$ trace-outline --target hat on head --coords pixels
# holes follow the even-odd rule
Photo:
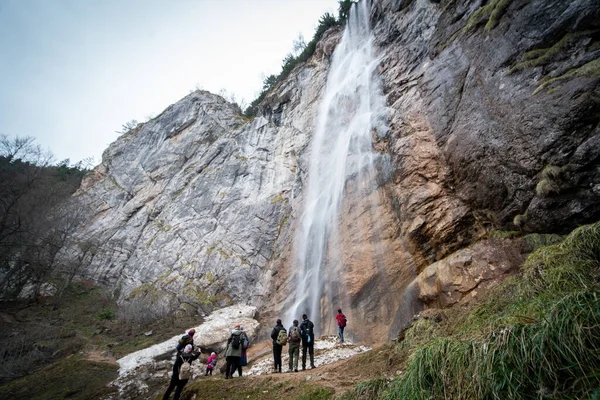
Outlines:
[[[184,349],[184,353],[191,353],[193,349],[193,346],[190,344],[188,344]]]
[[[193,328],[189,330],[188,333],[189,336],[193,336],[195,333],[195,329]]]

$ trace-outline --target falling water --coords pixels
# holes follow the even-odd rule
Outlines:
[[[321,299],[325,294],[330,299],[341,291],[339,276],[342,272],[340,256],[342,251],[338,236],[338,226],[345,191],[363,194],[369,193],[377,187],[375,165],[378,155],[372,150],[372,134],[385,135],[386,130],[384,114],[385,106],[376,72],[378,62],[373,53],[372,37],[369,22],[369,1],[362,0],[352,6],[343,36],[334,53],[328,76],[325,94],[319,109],[316,131],[311,143],[308,182],[305,194],[304,211],[301,218],[295,244],[295,265],[297,273],[297,289],[295,302],[285,317],[288,322],[306,312],[311,319],[318,321],[324,316],[320,308]]]

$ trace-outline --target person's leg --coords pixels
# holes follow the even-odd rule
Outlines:
[[[298,343],[295,347],[294,352],[294,371],[297,372],[298,370],[298,366],[300,346]]]
[[[232,357],[232,368],[231,372],[230,377],[233,377],[233,373],[238,369],[240,362],[240,357]]]
[[[314,359],[314,343],[312,340],[310,344],[309,342],[309,349],[310,357],[311,367],[314,368],[315,368]]]
[[[282,350],[282,346],[276,345],[275,346],[274,350],[275,352],[275,372],[282,369],[281,368],[282,361],[281,356]]]
[[[288,361],[289,370],[292,371],[293,369],[293,347],[291,343],[290,343],[288,351],[289,360]]]
[[[308,345],[308,343],[302,342],[302,369],[305,370],[306,364],[306,353]]]
[[[178,384],[177,383],[177,388],[175,392],[173,400],[179,400],[180,395],[185,385],[187,384],[188,380],[180,380]]]
[[[242,374],[242,367],[241,362],[239,366],[238,364],[237,372],[238,370],[238,374],[241,378]]]
[[[168,388],[163,397],[163,400],[167,400],[171,394],[171,393],[175,388],[179,382],[179,378],[177,375],[177,368],[173,368],[173,374],[171,377],[171,381]]]
[[[232,358],[231,356],[227,356],[226,359],[226,379],[230,378],[231,377],[230,372],[232,373]]]
[[[277,368],[277,347],[278,347],[275,343],[273,346],[273,350],[274,370],[278,369]]]

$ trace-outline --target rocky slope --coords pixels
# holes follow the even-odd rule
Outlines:
[[[390,161],[381,171],[379,190],[367,194],[369,201],[356,205],[350,200],[359,194],[348,192],[341,225],[344,273],[339,278],[347,292],[336,299],[349,317],[349,333],[359,340],[377,341],[394,334],[419,306],[414,297],[435,305],[448,306],[476,289],[481,281],[492,281],[518,265],[522,255],[505,244],[480,243],[440,263],[446,256],[471,245],[494,230],[521,230],[525,232],[563,232],[600,216],[600,71],[600,4],[593,0],[495,0],[487,1],[459,0],[378,0],[371,5],[371,19],[380,60],[379,69],[387,101],[390,130],[384,135],[374,135],[374,147]],[[259,117],[248,123],[222,98],[206,92],[194,92],[152,120],[122,136],[106,150],[101,165],[85,181],[77,195],[94,209],[81,237],[101,246],[87,273],[118,291],[123,302],[140,300],[145,304],[207,311],[241,301],[259,307],[261,321],[269,322],[283,311],[294,288],[292,257],[293,235],[300,213],[309,157],[309,143],[332,52],[340,34],[333,29],[322,40],[313,59],[299,67],[264,99]],[[327,315],[313,316],[323,334],[334,331],[333,322]],[[360,225],[359,235],[346,227]]]

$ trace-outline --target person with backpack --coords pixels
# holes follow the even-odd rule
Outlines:
[[[338,309],[338,313],[336,316],[337,323],[338,327],[338,334],[342,344],[343,342],[344,344],[344,337],[343,333],[347,323],[347,319],[345,315],[343,314],[341,309]]]
[[[310,356],[310,360],[311,368],[316,368],[314,361],[314,324],[309,320],[307,314],[302,314],[303,321],[300,326],[301,335],[302,343],[302,370],[306,370],[306,354],[308,349]]]
[[[277,319],[276,324],[272,331],[271,336],[273,343],[274,369],[275,374],[276,372],[282,373],[282,360],[281,356],[283,347],[287,344],[287,330],[283,327],[281,319]]]
[[[294,320],[292,325],[289,329],[288,333],[289,347],[289,372],[298,372],[298,363],[300,346],[301,338],[300,329],[298,325],[298,320]]]
[[[206,367],[206,371],[205,376],[212,375],[213,370],[216,368],[217,361],[217,357],[215,352],[212,352],[207,361]]]
[[[192,328],[184,335],[180,338],[176,347],[177,352],[181,354],[182,350],[186,347],[186,345],[190,344],[194,347],[193,337],[195,333],[195,329]]]
[[[175,362],[173,368],[173,372],[169,386],[163,397],[163,400],[169,399],[171,393],[175,388],[174,400],[178,400],[184,387],[188,382],[191,377],[191,363],[199,357],[201,353],[199,349],[191,344],[188,343],[181,352],[177,352]]]
[[[226,375],[225,379],[233,379],[233,373],[237,370],[240,360],[242,353],[243,341],[243,337],[242,332],[240,329],[240,324],[235,324],[233,329],[228,339],[225,353],[226,359]]]
[[[242,353],[240,358],[240,362],[238,366],[238,374],[241,378],[242,374],[242,367],[247,365],[247,353],[246,353],[249,346],[249,339],[247,335],[242,326],[240,326],[240,330],[242,331],[243,338],[242,349]]]

